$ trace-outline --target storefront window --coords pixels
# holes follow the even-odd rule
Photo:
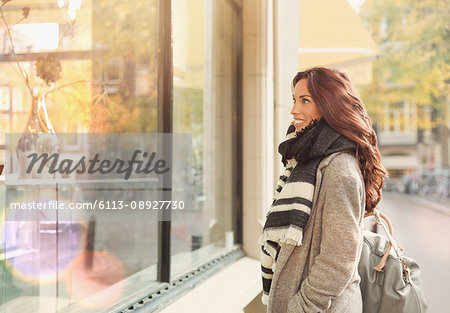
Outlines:
[[[175,277],[190,267],[197,266],[209,257],[213,257],[227,249],[234,248],[234,235],[232,222],[233,194],[233,157],[236,152],[233,118],[233,113],[238,102],[236,87],[237,80],[237,48],[238,18],[229,1],[175,0],[173,25],[174,43],[174,132],[192,134],[194,195],[195,195],[195,213],[191,220],[172,222],[172,276]],[[191,256],[186,259],[186,254]]]
[[[121,0],[106,1],[57,1],[41,0],[32,2],[22,1],[3,2],[2,7],[4,18],[0,51],[2,80],[1,137],[3,141],[1,163],[5,164],[5,133],[21,133],[29,129],[33,119],[37,116],[36,132],[72,133],[73,141],[70,151],[60,151],[60,153],[77,153],[85,143],[79,133],[136,133],[155,132],[157,128],[157,82],[158,4],[156,0],[130,2]],[[144,288],[156,285],[157,241],[156,220],[142,220],[110,221],[98,217],[91,220],[47,222],[41,221],[2,221],[2,262],[0,311],[49,312],[73,307],[87,311],[95,311],[117,303]],[[61,185],[58,190],[59,199],[69,198],[73,200],[74,194],[83,194],[87,189],[98,188],[96,184],[81,184],[76,188],[70,185]],[[33,193],[40,198],[55,195],[55,190],[36,186]],[[33,113],[33,106],[40,104],[39,112]],[[17,189],[26,197],[32,197],[29,193]],[[8,192],[15,192],[8,185]]]
[[[171,279],[235,247],[235,231],[232,220],[234,203],[236,137],[234,113],[238,104],[238,77],[237,13],[227,0],[173,0],[173,104],[172,121],[174,134],[187,134],[191,168],[190,177],[192,198],[190,212],[184,217],[171,220],[171,236],[162,238],[156,218],[105,219],[95,215],[82,221],[76,219],[49,221],[13,221],[5,218],[7,194],[30,199],[56,198],[59,202],[86,198],[89,192],[133,194],[144,186],[129,182],[126,192],[103,182],[86,182],[78,175],[61,175],[60,179],[75,179],[75,184],[59,184],[55,187],[37,184],[26,187],[5,183],[5,176],[17,171],[20,164],[5,168],[0,185],[1,214],[0,219],[0,312],[96,312],[121,310],[133,301],[161,285],[158,275],[161,242],[171,244],[171,260],[159,266],[170,268]],[[17,133],[16,138],[27,132],[54,134],[67,143],[59,154],[76,155],[92,143],[89,134],[134,134],[155,134],[161,122],[158,110],[158,93],[161,87],[158,81],[160,7],[158,0],[127,1],[123,0],[41,0],[31,1],[2,1],[0,56],[0,164],[16,164],[11,161],[19,146],[8,144],[6,133]],[[174,153],[173,162],[182,162],[182,158]]]

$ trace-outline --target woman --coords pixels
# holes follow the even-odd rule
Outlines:
[[[291,111],[294,120],[287,133],[287,139],[278,147],[286,169],[280,177],[273,201],[260,239],[263,282],[263,301],[267,306],[267,313],[302,312],[330,312],[351,313],[362,312],[362,302],[359,284],[360,280],[357,269],[362,247],[363,212],[372,212],[380,200],[381,192],[387,172],[381,164],[376,136],[362,101],[345,73],[327,68],[317,67],[298,73],[293,80],[293,107]]]

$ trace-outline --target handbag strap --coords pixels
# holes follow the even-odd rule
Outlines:
[[[373,213],[365,213],[364,218],[372,216],[375,216],[376,222],[378,224],[382,227],[388,238],[389,242],[387,247],[380,262],[373,269],[379,272],[382,272],[388,257],[391,247],[393,247],[398,259],[402,261],[407,276],[409,279],[410,271],[408,266],[404,260],[401,252],[404,250],[398,246],[393,237],[393,228],[391,223],[389,219],[384,214],[380,213],[378,208],[374,208]],[[381,221],[381,219],[384,219],[388,226],[389,230],[386,227]]]

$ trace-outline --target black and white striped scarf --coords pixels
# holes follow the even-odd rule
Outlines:
[[[261,235],[258,242],[261,246],[261,259],[263,290],[263,303],[267,304],[273,274],[275,270],[276,261],[282,244],[302,245],[303,231],[308,221],[311,212],[316,180],[316,172],[319,164],[324,157],[336,152],[355,149],[355,143],[334,130],[322,118],[313,121],[300,132],[296,132],[294,125],[290,125],[285,141],[280,144],[278,150],[281,155],[285,170],[279,178],[272,204],[266,216],[266,221]]]

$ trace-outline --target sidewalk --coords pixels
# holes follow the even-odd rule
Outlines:
[[[397,196],[405,199],[419,203],[424,206],[428,208],[436,211],[445,215],[450,216],[450,199],[442,200],[436,198],[431,195],[425,196],[421,196],[414,194],[409,194],[396,192],[384,191],[383,193]]]

